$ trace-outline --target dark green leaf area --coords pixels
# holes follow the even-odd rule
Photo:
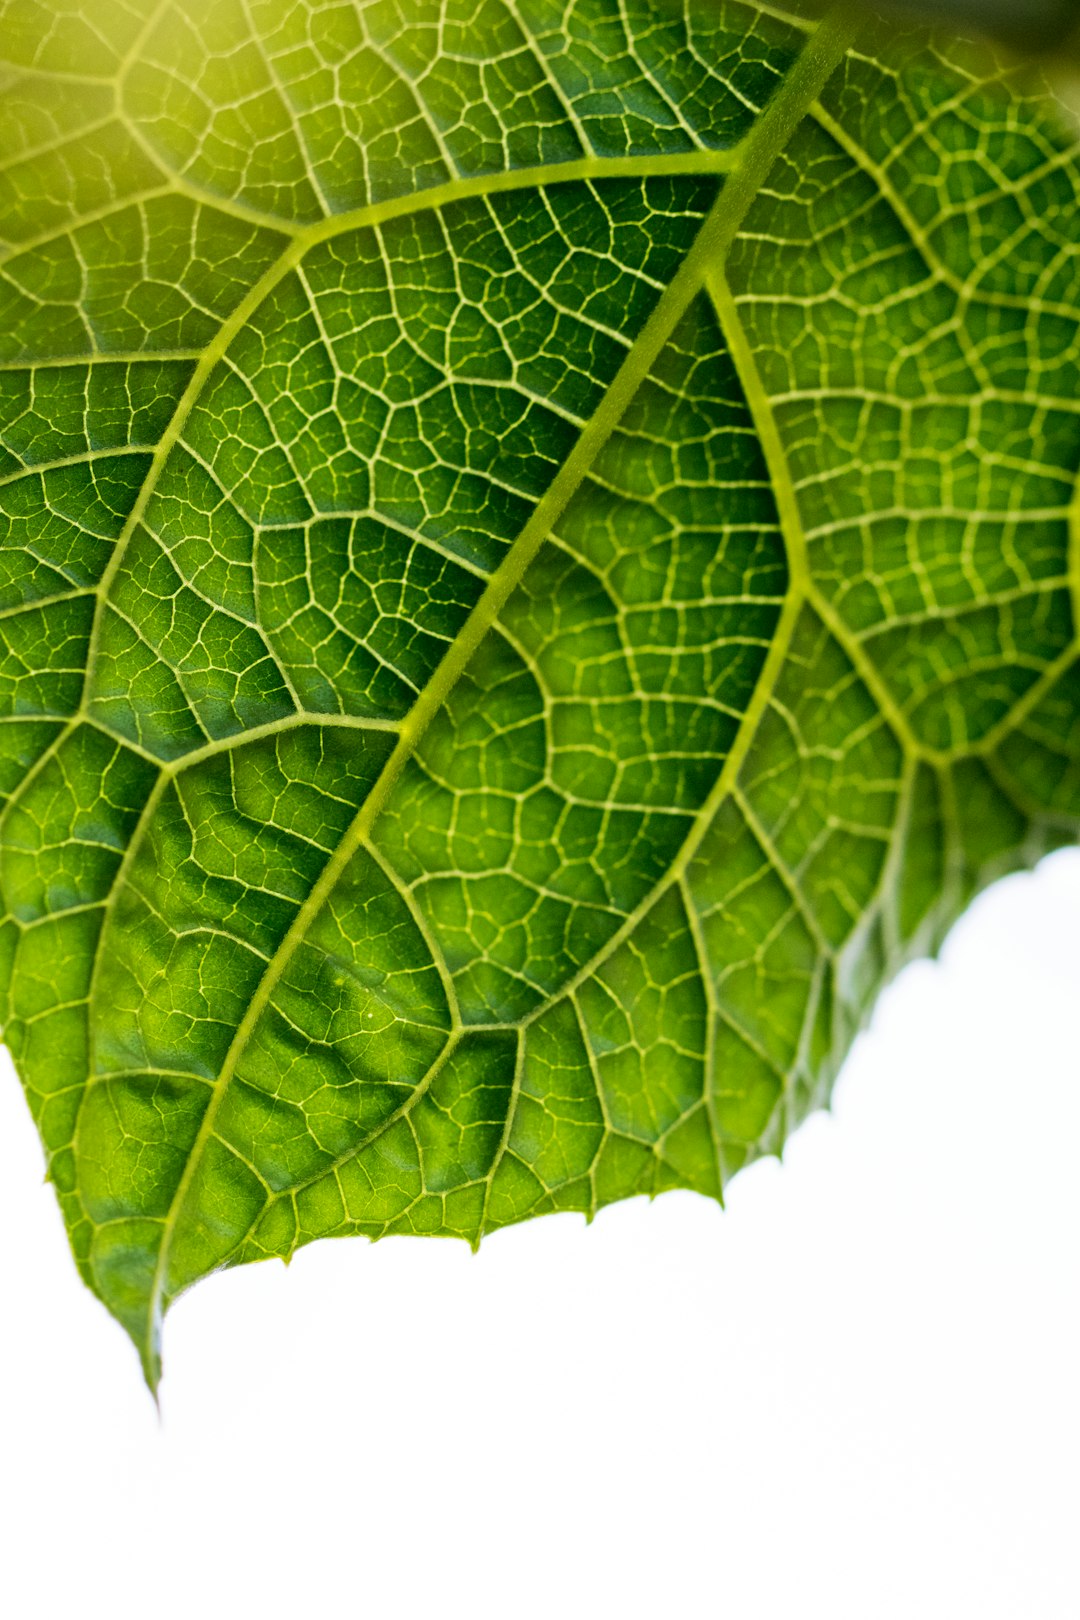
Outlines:
[[[1024,0],[1018,5],[1012,0],[884,0],[881,9],[887,13],[897,12],[901,19],[926,19],[966,31],[984,31],[1020,50],[1049,51],[1066,43],[1076,32],[1077,18],[1074,0]]]

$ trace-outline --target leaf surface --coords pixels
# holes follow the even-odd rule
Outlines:
[[[1076,835],[1080,823],[1078,151],[1053,108],[972,48],[729,0],[292,0],[6,1],[0,285],[0,872],[5,1033],[39,1127],[82,1274],[132,1336],[155,1384],[163,1311],[206,1273],[338,1233],[481,1235],[529,1216],[685,1186],[710,1195],[826,1100],[838,1066],[880,985],[912,954],[931,949],[977,887]]]

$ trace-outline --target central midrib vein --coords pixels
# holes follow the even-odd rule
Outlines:
[[[736,153],[730,175],[674,278],[664,292],[594,414],[403,724],[398,741],[373,788],[288,929],[265,972],[230,1045],[166,1218],[148,1303],[142,1362],[149,1382],[155,1386],[158,1370],[156,1349],[172,1242],[192,1183],[230,1083],[253,1030],[299,945],[357,849],[367,840],[403,768],[545,539],[577,489],[704,281],[709,266],[721,263],[775,160],[845,54],[858,27],[852,9],[846,4],[837,8],[810,39],[754,129]],[[279,262],[240,306],[249,315],[257,292],[262,297],[325,232],[317,227],[292,241]],[[214,345],[219,359],[234,333]],[[171,435],[174,443],[183,428],[182,420]],[[423,202],[434,207],[433,193],[426,193]]]

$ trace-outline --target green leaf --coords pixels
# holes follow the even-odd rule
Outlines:
[[[907,957],[932,948],[978,886],[1076,835],[1080,825],[1079,152],[1056,113],[975,50],[859,26],[846,10],[816,25],[738,0],[272,0],[8,0],[2,9],[4,262],[0,268],[0,653],[4,1022],[85,1279],[129,1331],[155,1384],[161,1315],[206,1273],[338,1233],[480,1235],[529,1216],[685,1186],[718,1197],[727,1178],[820,1106],[876,991]]]

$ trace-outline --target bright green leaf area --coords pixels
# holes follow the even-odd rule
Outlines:
[[[0,351],[0,748],[3,1019],[85,1279],[133,1336],[154,1383],[165,1308],[206,1273],[342,1233],[480,1236],[522,1218],[686,1186],[711,1195],[821,1104],[874,993],[908,956],[933,948],[975,889],[1080,831],[1080,337],[1080,153],[1054,107],[979,51],[832,15],[819,26],[740,0],[165,0],[8,0],[2,7]]]

